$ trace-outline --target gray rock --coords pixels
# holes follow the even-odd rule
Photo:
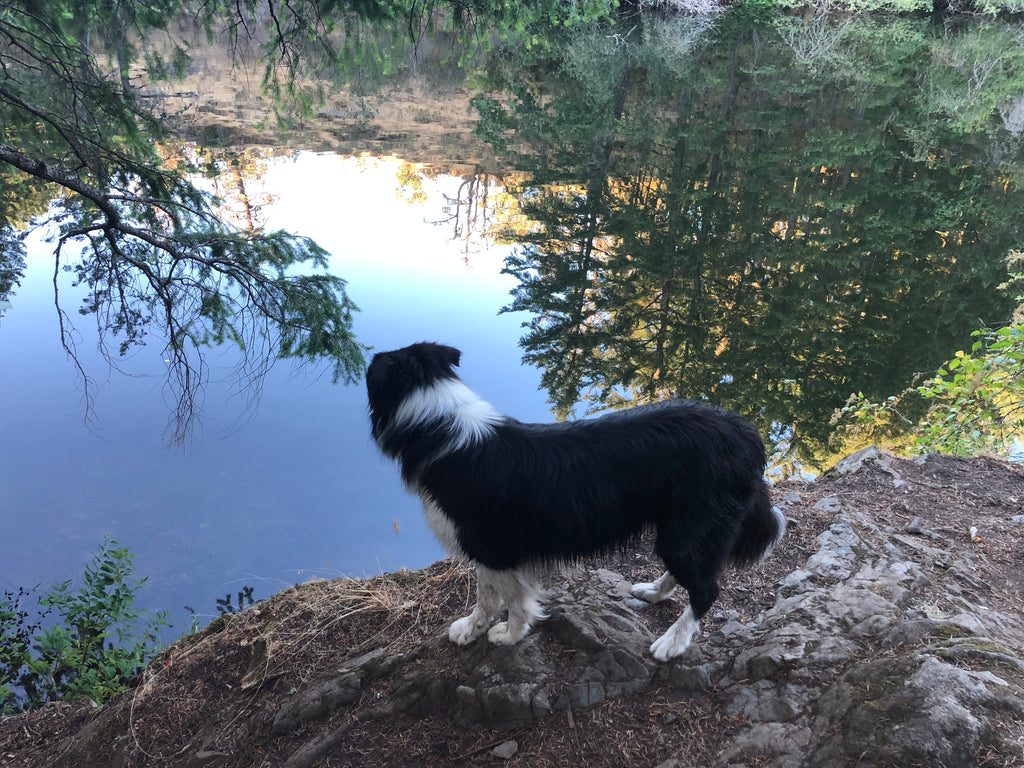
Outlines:
[[[772,765],[786,766],[788,768],[795,768],[802,765],[798,756],[785,754],[779,750],[780,745],[797,749],[806,748],[812,741],[812,732],[805,726],[777,722],[756,724],[734,741],[732,745],[719,756],[719,765],[727,765],[737,759],[766,753],[787,758],[784,762],[773,762]]]
[[[731,686],[727,692],[734,696],[724,710],[731,715],[742,715],[752,722],[785,722],[793,720],[799,713],[801,697],[806,696],[806,688],[789,685],[779,687],[766,680],[761,680],[751,684]]]
[[[456,719],[463,722],[475,722],[483,719],[483,707],[479,699],[475,688],[465,685],[457,685],[455,689],[456,713]]]
[[[817,726],[826,729],[839,728],[835,743],[819,745],[810,764],[836,759],[841,755],[870,754],[870,765],[917,764],[932,765],[970,765],[978,751],[996,738],[996,724],[1000,716],[1013,711],[1018,718],[1024,710],[1024,701],[1020,688],[989,673],[961,669],[932,656],[913,653],[854,665],[846,672],[820,704]]]
[[[849,522],[843,521],[833,525],[818,538],[819,550],[808,559],[803,569],[822,579],[837,580],[848,578],[854,571],[859,561],[859,554],[867,548],[864,542],[854,531]]]
[[[478,693],[482,705],[484,720],[503,726],[526,723],[534,720],[533,705],[534,694],[537,687],[529,683],[519,683],[515,684],[501,684],[482,688]]]
[[[814,504],[813,509],[820,512],[832,513],[840,511],[841,505],[838,499],[834,497],[825,497]]]
[[[890,455],[885,453],[875,446],[870,446],[855,453],[843,459],[833,468],[832,472],[839,475],[847,475],[861,471],[867,463],[871,463],[880,470],[891,475],[894,488],[901,488],[906,484],[902,476],[895,467],[895,459]]]
[[[591,707],[605,700],[606,694],[604,685],[596,681],[589,681],[570,684],[566,689],[561,699],[556,704],[557,709],[573,708],[578,709]]]
[[[300,692],[293,698],[282,705],[273,719],[270,729],[272,736],[295,730],[303,724],[325,718],[336,710],[352,702],[358,697],[361,686],[361,677],[357,671],[346,671],[322,681]]]
[[[514,740],[511,740],[504,742],[491,750],[491,754],[498,758],[507,760],[512,758],[518,751],[518,743]]]

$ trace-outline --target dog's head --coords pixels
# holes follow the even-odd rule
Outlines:
[[[427,342],[422,342],[397,350],[375,354],[367,370],[366,379],[373,435],[377,439],[403,401],[416,391],[424,389],[441,380],[458,378],[452,369],[459,365],[461,352],[453,347]]]

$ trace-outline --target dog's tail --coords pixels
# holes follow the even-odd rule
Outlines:
[[[741,523],[740,532],[731,549],[730,558],[736,565],[748,565],[764,559],[770,554],[782,538],[786,527],[785,517],[771,502],[768,483],[759,480],[752,505]]]

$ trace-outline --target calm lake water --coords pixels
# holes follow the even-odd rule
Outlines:
[[[133,550],[140,573],[151,576],[142,598],[147,606],[169,607],[178,628],[188,627],[186,604],[210,618],[217,598],[253,585],[257,599],[314,576],[365,575],[428,564],[444,555],[424,527],[418,503],[402,491],[395,469],[382,460],[370,439],[364,387],[332,385],[330,379],[278,364],[268,378],[258,404],[237,393],[228,373],[233,356],[226,352],[205,393],[205,414],[193,439],[183,450],[168,446],[164,438],[170,412],[162,394],[164,360],[158,342],[139,349],[123,367],[136,375],[109,374],[99,354],[90,353],[89,321],[79,319],[84,368],[101,383],[93,425],[84,424],[82,392],[75,370],[59,345],[53,301],[52,257],[45,243],[32,244],[26,278],[0,324],[0,352],[5,362],[0,395],[9,405],[0,416],[3,517],[7,535],[0,577],[4,586],[46,583],[75,577],[107,533]],[[395,164],[307,153],[269,164],[265,184],[282,198],[269,214],[270,224],[308,233],[333,253],[332,270],[346,276],[362,310],[356,319],[356,334],[375,349],[390,349],[423,339],[447,341],[463,349],[462,376],[496,405],[531,421],[549,419],[535,370],[520,366],[516,344],[521,317],[497,314],[513,281],[499,272],[505,248],[485,249],[467,266],[462,243],[452,243],[448,233],[424,220],[424,213],[443,206],[442,192],[460,179],[439,177],[422,206],[411,207],[395,195]],[[338,183],[326,197],[317,181],[323,177]]]
[[[665,396],[705,398],[737,410],[781,442],[780,467],[815,470],[851,447],[830,439],[832,414],[855,391],[877,399],[896,393],[967,345],[977,324],[1005,321],[1012,302],[998,291],[1009,250],[1022,247],[1020,178],[1024,124],[1024,36],[1019,26],[988,21],[954,29],[915,19],[797,21],[732,15],[714,19],[648,19],[555,44],[527,46],[513,35],[466,47],[437,33],[414,47],[399,37],[366,33],[387,56],[352,58],[330,83],[318,117],[266,135],[253,129],[268,109],[213,50],[198,57],[186,84],[165,87],[160,101],[201,144],[190,147],[225,169],[212,183],[237,218],[310,236],[332,253],[331,272],[348,279],[360,340],[382,351],[426,338],[462,348],[464,379],[499,409],[525,420],[543,421]],[[427,564],[443,554],[425,530],[416,501],[402,493],[395,469],[380,460],[369,438],[363,386],[333,386],[327,377],[279,363],[253,403],[227,378],[234,352],[214,352],[201,424],[184,451],[167,446],[161,344],[154,338],[111,373],[96,353],[91,317],[76,317],[82,363],[101,385],[92,424],[85,424],[80,382],[59,343],[52,282],[52,248],[37,238],[31,242],[27,274],[0,320],[2,512],[5,528],[0,584],[7,587],[74,578],[107,533],[131,548],[149,582],[141,602],[170,609],[177,631],[188,627],[187,604],[209,619],[216,599],[253,585],[257,599],[314,576],[359,575]],[[65,309],[76,306],[68,280],[60,292]]]

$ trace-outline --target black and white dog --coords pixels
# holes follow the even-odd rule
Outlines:
[[[688,591],[690,604],[681,617],[650,648],[659,661],[682,655],[719,592],[717,579],[727,561],[746,565],[766,556],[784,535],[785,518],[772,506],[763,473],[766,465],[763,441],[753,427],[734,414],[709,405],[685,401],[665,401],[585,420],[551,424],[525,424],[503,415],[471,391],[453,371],[460,358],[459,350],[428,342],[374,355],[366,375],[373,436],[383,453],[399,463],[406,488],[420,496],[428,522],[443,546],[455,556],[474,560],[478,568],[477,603],[471,614],[452,623],[448,637],[457,644],[468,644],[484,633],[504,604],[509,618],[489,628],[490,642],[509,645],[519,641],[542,614],[534,568],[613,549],[653,528],[656,551],[668,569],[658,580],[633,586],[634,596],[652,602],[666,598],[678,583]]]

